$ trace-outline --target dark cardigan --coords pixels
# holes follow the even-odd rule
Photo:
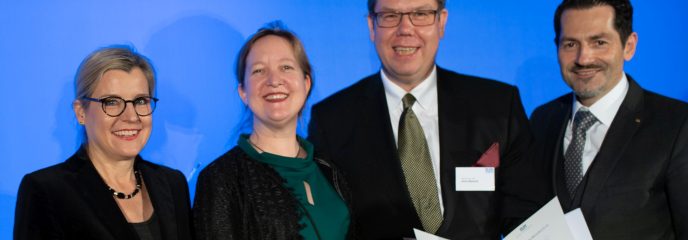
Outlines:
[[[211,239],[302,239],[299,230],[303,227],[298,223],[303,215],[298,202],[291,191],[284,186],[284,179],[270,166],[252,159],[242,150],[237,146],[215,160],[201,171],[198,178],[193,210],[193,216],[196,238],[200,240]],[[317,157],[314,158],[324,176],[328,179],[342,199],[350,206],[350,192],[341,173],[333,164]],[[347,238],[353,239],[353,223],[351,221]]]

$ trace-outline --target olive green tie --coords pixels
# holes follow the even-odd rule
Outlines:
[[[423,130],[417,117],[411,108],[416,100],[411,94],[406,94],[402,100],[404,109],[400,118],[398,136],[398,152],[407,187],[417,214],[421,220],[424,230],[431,233],[435,233],[440,226],[443,218],[440,210],[437,187],[430,156],[427,144]]]

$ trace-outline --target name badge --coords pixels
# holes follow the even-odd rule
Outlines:
[[[495,167],[456,167],[456,172],[455,176],[456,182],[456,191],[495,191]]]

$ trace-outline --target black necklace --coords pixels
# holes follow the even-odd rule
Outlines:
[[[137,195],[140,191],[142,184],[141,178],[141,174],[140,172],[135,170],[134,173],[136,181],[136,187],[134,191],[130,194],[126,194],[122,192],[119,192],[108,186],[108,190],[112,193],[115,198],[122,199],[130,199]]]

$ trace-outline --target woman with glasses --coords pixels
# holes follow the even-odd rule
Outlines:
[[[250,37],[241,50],[237,60],[236,73],[238,81],[238,95],[251,112],[253,133],[239,136],[238,145],[208,165],[199,175],[194,204],[194,225],[197,239],[345,239],[349,230],[349,212],[345,201],[350,199],[341,174],[332,164],[314,155],[312,143],[296,135],[297,123],[312,86],[311,67],[300,40],[291,32],[283,28],[280,22],[273,22]]]
[[[143,160],[138,154],[144,147],[150,135],[152,126],[152,115],[158,100],[153,96],[155,85],[154,70],[146,58],[127,47],[118,46],[99,49],[87,57],[80,66],[75,81],[76,98],[73,103],[74,114],[85,133],[84,142],[74,155],[62,163],[28,174],[23,178],[19,189],[15,216],[14,239],[191,239],[190,224],[190,203],[186,179],[181,172]]]

